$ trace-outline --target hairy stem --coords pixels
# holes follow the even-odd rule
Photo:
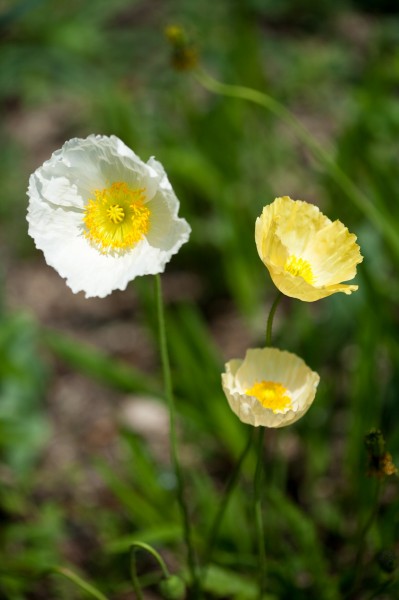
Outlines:
[[[267,322],[266,333],[266,347],[270,347],[272,343],[272,330],[273,322],[276,310],[282,297],[282,293],[280,292],[279,292],[274,301],[271,307],[268,318]]]
[[[262,600],[265,591],[266,575],[266,558],[264,540],[264,530],[261,499],[262,501],[263,463],[263,455],[264,427],[259,427],[257,445],[257,460],[254,481],[254,503],[255,519],[258,551],[259,571],[259,600]]]
[[[282,104],[268,94],[243,86],[226,84],[218,81],[211,77],[203,69],[198,69],[195,73],[198,81],[203,87],[212,92],[224,96],[246,100],[258,105],[269,111],[282,121],[286,123],[297,136],[311,151],[325,167],[335,182],[362,214],[366,216],[384,236],[393,251],[399,258],[399,237],[394,223],[372,203],[368,197],[359,189],[334,160],[327,149],[316,140],[306,128],[302,125],[301,121]]]
[[[186,545],[188,560],[188,564],[193,585],[192,596],[193,600],[197,598],[201,598],[201,589],[197,566],[197,562],[192,540],[192,535],[188,509],[185,497],[183,477],[178,457],[176,427],[175,404],[167,343],[164,310],[162,294],[161,279],[159,274],[155,275],[156,289],[156,296],[158,317],[160,350],[162,363],[165,393],[169,409],[170,437],[170,443],[171,457],[177,484],[177,497],[180,509],[183,526],[184,539]]]

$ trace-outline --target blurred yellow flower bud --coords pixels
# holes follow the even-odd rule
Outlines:
[[[198,54],[197,50],[188,38],[183,28],[179,25],[171,24],[165,28],[165,35],[171,46],[172,53],[171,54],[171,62],[173,67],[178,70],[189,70],[195,68],[198,63]]]
[[[365,444],[368,454],[368,474],[375,477],[382,478],[385,476],[389,476],[397,474],[398,470],[393,462],[392,456],[385,448],[385,440],[381,431],[377,429],[372,429],[365,437]]]

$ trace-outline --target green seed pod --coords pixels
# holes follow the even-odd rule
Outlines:
[[[392,550],[384,549],[377,553],[376,557],[378,564],[382,571],[388,574],[393,573],[397,566],[397,558],[395,553]]]
[[[186,590],[184,581],[179,577],[175,575],[171,575],[168,579],[163,579],[159,585],[160,592],[166,600],[182,600],[185,598],[185,594]]]

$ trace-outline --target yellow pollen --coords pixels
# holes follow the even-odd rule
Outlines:
[[[302,277],[307,283],[312,284],[314,281],[314,277],[310,263],[308,261],[301,258],[297,258],[294,254],[288,257],[284,266],[285,271],[296,277]]]
[[[86,205],[83,218],[84,226],[84,235],[93,246],[100,252],[104,254],[112,252],[120,253],[133,248],[148,232],[150,224],[150,211],[144,202],[145,198],[145,188],[132,189],[124,182],[114,182],[109,188],[94,190],[93,197],[89,199]]]
[[[269,381],[261,381],[255,383],[252,387],[245,391],[246,395],[254,397],[261,403],[263,407],[270,409],[275,413],[285,411],[288,409],[292,408],[292,403],[287,390],[282,384]]]
[[[125,217],[125,213],[123,209],[120,205],[116,204],[115,205],[111,205],[107,210],[107,215],[111,221],[115,224],[119,223],[123,221]]]

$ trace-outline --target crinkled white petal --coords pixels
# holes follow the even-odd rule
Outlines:
[[[170,259],[189,238],[191,228],[185,220],[178,217],[179,202],[160,163],[152,159],[146,164],[118,138],[92,135],[85,139],[71,139],[36,171],[30,178],[28,194],[30,198],[28,212],[29,232],[35,241],[36,247],[43,251],[47,263],[57,270],[74,292],[84,291],[87,297],[97,296],[104,297],[116,289],[122,290],[137,276],[162,272]],[[150,210],[150,224],[148,233],[135,247],[120,254],[101,254],[84,236],[84,208],[96,189],[103,189],[118,181],[124,181],[129,187],[145,189],[145,200]]]
[[[256,426],[262,426],[276,428],[290,425],[302,417],[309,408],[314,400],[319,379],[319,375],[311,370],[299,357],[291,353],[273,348],[265,348],[261,349],[248,349],[244,360],[236,359],[230,360],[226,365],[226,370],[222,375],[222,385],[231,409],[239,417],[242,422]],[[256,383],[262,381],[271,381],[283,385],[286,389],[291,400],[292,406],[278,412],[264,407],[258,399],[244,393]]]

